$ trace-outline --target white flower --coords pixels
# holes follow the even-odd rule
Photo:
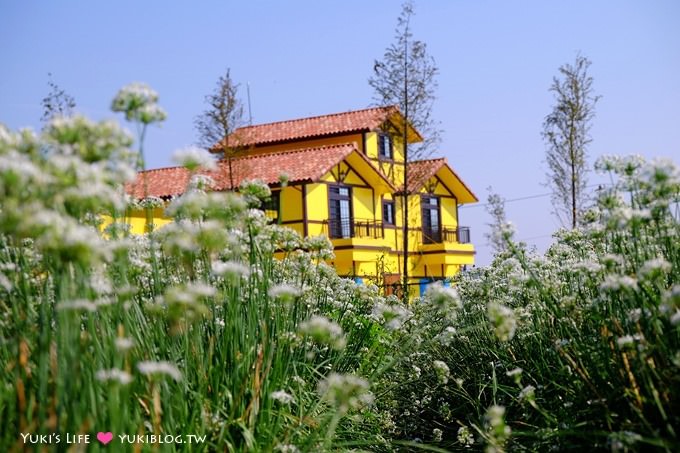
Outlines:
[[[289,404],[294,402],[295,400],[293,396],[286,392],[282,390],[278,390],[278,391],[273,392],[270,394],[270,398],[282,404]]]
[[[294,445],[288,444],[278,444],[274,449],[274,451],[281,453],[300,453],[300,452],[299,448]]]
[[[127,120],[136,120],[146,124],[162,121],[167,117],[166,113],[159,107],[156,104],[158,100],[158,94],[146,84],[138,83],[132,83],[120,89],[113,101],[111,107],[114,112],[124,112]]]
[[[520,402],[523,401],[533,402],[535,398],[535,387],[531,385],[527,385],[527,386],[523,388],[520,392],[518,396],[518,399]]]
[[[96,372],[96,379],[103,382],[112,381],[116,382],[122,385],[126,385],[132,383],[133,379],[132,375],[122,370],[118,369],[103,369]]]
[[[172,158],[174,162],[186,168],[191,172],[195,171],[200,168],[208,170],[217,170],[217,164],[215,159],[211,153],[204,149],[193,146],[190,146],[174,152]]]
[[[637,322],[640,320],[642,313],[642,309],[638,308],[636,308],[628,311],[628,319],[632,322]]]
[[[267,184],[260,180],[245,180],[240,183],[239,191],[244,198],[248,206],[256,208],[260,206],[262,202],[270,198],[271,196],[271,190]]]
[[[486,425],[489,431],[490,438],[489,440],[490,446],[496,446],[501,447],[510,436],[511,432],[511,428],[507,426],[504,419],[505,407],[496,405],[492,405],[487,410],[485,416]],[[498,451],[497,448],[491,451]]]
[[[131,338],[116,338],[115,342],[115,346],[118,351],[124,352],[134,347],[134,342]]]
[[[91,312],[96,312],[98,307],[94,302],[83,299],[72,300],[74,301],[65,302],[61,302],[57,304],[57,310],[72,310],[79,311],[79,310]]]
[[[638,286],[635,278],[626,275],[622,275],[608,274],[600,285],[600,289],[606,291],[616,291],[624,289],[636,290]]]
[[[182,379],[182,375],[178,368],[172,363],[164,361],[154,362],[156,361],[141,361],[136,365],[139,372],[146,375],[167,375],[176,381],[180,381]]]
[[[342,414],[351,408],[355,409],[372,404],[374,398],[369,389],[369,385],[368,381],[357,376],[346,374],[331,373],[324,379],[319,382],[317,389],[322,398],[336,407]]]
[[[339,350],[344,348],[346,344],[346,339],[343,330],[341,326],[325,317],[316,315],[314,315],[308,320],[300,324],[299,329],[300,333],[301,333],[312,338],[316,341],[323,344],[327,344],[334,349]]]
[[[284,302],[291,302],[301,295],[301,290],[298,288],[288,284],[283,283],[275,286],[271,287],[268,292],[269,297],[280,300]]]
[[[242,278],[247,278],[250,273],[249,267],[239,262],[231,261],[226,262],[217,260],[212,262],[211,267],[213,275],[220,276],[232,281],[237,281]]]
[[[451,326],[447,326],[436,338],[441,344],[445,346],[449,346],[456,338],[457,332],[455,328]]]
[[[518,367],[505,373],[508,377],[512,377],[516,384],[520,383],[523,370],[523,369]]]
[[[679,324],[680,324],[680,310],[676,310],[674,314],[670,317],[670,321],[671,325],[675,326]]]
[[[392,330],[400,329],[403,324],[412,314],[409,310],[399,305],[389,305],[379,301],[373,306],[372,314],[375,319],[384,324],[387,329]]]
[[[450,376],[450,370],[447,364],[443,361],[435,360],[432,365],[437,375],[438,379],[441,384],[447,384]]]
[[[474,437],[470,430],[467,426],[463,426],[458,429],[457,435],[457,439],[460,444],[468,447],[474,444]]]
[[[618,266],[622,266],[624,263],[624,259],[621,255],[615,254],[604,254],[601,259],[603,264],[608,267]]]
[[[441,442],[443,437],[443,433],[441,429],[436,428],[432,430],[433,441],[436,442]]]
[[[487,306],[487,316],[493,328],[498,339],[502,341],[510,341],[514,336],[516,328],[516,319],[513,310],[505,306],[495,302],[490,302]]]
[[[617,338],[617,342],[618,346],[622,349],[627,349],[632,347],[635,343],[636,342],[641,340],[643,338],[639,335],[627,335]]]
[[[639,271],[639,275],[645,277],[649,277],[660,274],[665,274],[670,272],[673,266],[666,260],[662,257],[657,257],[657,258],[646,261],[642,266]]]
[[[0,274],[0,287],[4,288],[6,292],[10,292],[12,289],[13,285],[11,281],[3,274]]]
[[[216,294],[216,289],[208,284],[200,282],[191,282],[185,285],[170,287],[162,297],[166,304],[170,305],[174,304],[183,305],[192,305],[198,302],[200,299],[213,296]]]
[[[425,299],[435,307],[439,313],[448,318],[451,319],[455,318],[457,311],[462,308],[462,302],[456,290],[450,287],[446,287],[440,282],[435,282],[429,286],[425,294]]]
[[[193,190],[204,191],[214,186],[215,182],[213,178],[209,176],[201,174],[194,174],[191,178],[189,184],[189,190]]]

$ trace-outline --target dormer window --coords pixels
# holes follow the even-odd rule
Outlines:
[[[378,152],[380,160],[393,160],[393,144],[392,139],[390,135],[385,133],[380,133],[378,136]]]

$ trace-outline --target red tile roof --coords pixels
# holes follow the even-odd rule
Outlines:
[[[446,158],[437,158],[410,162],[408,165],[409,179],[408,189],[409,193],[414,193],[420,190],[427,181],[441,169],[444,168],[458,181],[463,190],[467,191],[472,200],[477,201],[477,197],[467,186],[453,170],[448,164]],[[403,185],[398,191],[403,192]]]
[[[411,193],[415,192],[421,189],[424,184],[444,165],[446,165],[446,158],[438,158],[436,159],[432,159],[415,161],[408,163],[408,192]],[[403,185],[399,190],[403,191]]]
[[[239,128],[229,137],[229,145],[235,147],[242,147],[254,145],[267,144],[317,137],[323,137],[337,134],[368,131],[376,130],[395,114],[401,115],[397,106],[386,106],[299,119],[270,123]],[[411,129],[418,141],[422,139],[415,130]],[[212,152],[218,152],[217,147],[213,147]]]
[[[279,177],[283,172],[289,176],[289,183],[317,181],[335,165],[356,151],[359,156],[366,159],[358,150],[355,143],[346,143],[337,145],[300,149],[270,154],[255,155],[233,158],[231,162],[231,173],[233,177],[233,186],[232,188],[228,162],[224,160],[220,161],[216,171],[199,171],[199,173],[209,176],[214,180],[212,190],[231,190],[238,187],[244,179],[258,179],[270,185],[279,183]],[[144,179],[148,187],[148,195],[163,198],[182,194],[186,190],[189,180],[189,173],[184,167],[173,167],[140,172],[136,180],[126,186],[126,191],[136,199],[145,197]]]

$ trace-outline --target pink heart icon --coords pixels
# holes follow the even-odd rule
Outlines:
[[[101,443],[105,445],[109,443],[113,438],[113,433],[111,432],[98,432],[97,434],[97,438]]]

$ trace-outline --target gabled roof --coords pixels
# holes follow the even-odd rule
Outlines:
[[[432,159],[415,161],[408,164],[409,179],[408,192],[413,193],[418,192],[431,177],[437,175],[448,188],[453,192],[457,199],[459,204],[472,203],[479,201],[474,193],[470,190],[448,164],[445,158]]]
[[[356,144],[353,143],[298,149],[277,153],[238,157],[231,159],[231,165],[225,160],[219,161],[217,171],[198,171],[214,180],[211,190],[232,190],[238,188],[244,179],[258,179],[269,185],[278,184],[280,175],[286,173],[289,183],[312,182],[317,181],[339,163],[347,158],[360,162],[365,161],[364,168],[374,172],[380,179],[382,184],[392,189],[395,189],[382,173],[375,169],[364,155],[358,151]],[[190,175],[184,167],[171,167],[140,172],[134,182],[126,185],[126,192],[137,199],[145,197],[145,179],[149,196],[165,198],[182,194],[188,186]]]
[[[397,106],[384,106],[359,110],[263,124],[239,128],[230,135],[228,141],[230,147],[242,147],[271,144],[305,139],[320,138],[339,134],[356,133],[377,130],[388,120],[399,126],[403,121],[403,117]],[[409,126],[410,140],[414,142],[423,140],[416,130]],[[210,151],[219,153],[219,148],[216,144]]]

